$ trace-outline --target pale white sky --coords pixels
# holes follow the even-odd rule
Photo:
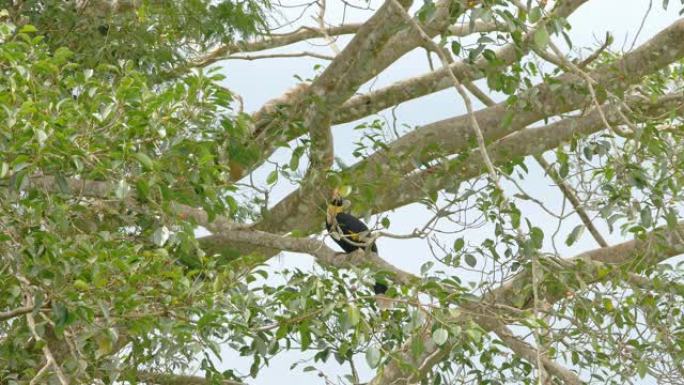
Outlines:
[[[298,82],[294,76],[309,78],[314,76],[314,64],[326,64],[322,60],[306,58],[292,58],[263,61],[228,61],[222,63],[227,76],[226,85],[243,96],[246,110],[253,111],[270,99],[279,95]],[[637,0],[591,0],[569,18],[573,27],[570,35],[575,47],[595,48],[608,30],[615,37],[613,49],[629,49],[645,13],[649,6],[649,1]],[[465,113],[462,102],[454,90],[446,90],[420,99],[402,104],[397,111],[400,122],[413,126]],[[304,357],[294,352],[273,358],[269,367],[262,370],[258,378],[248,380],[253,385],[324,384],[324,380],[312,372],[304,373],[300,370],[306,365],[290,371],[290,364]],[[379,242],[380,255],[398,267],[418,274],[422,264],[432,259],[423,240],[401,240],[382,238]],[[406,55],[365,88],[378,88],[396,81],[423,73],[428,69],[423,50]],[[522,184],[526,190],[544,201],[551,209],[559,209],[562,197],[557,188],[551,185],[534,162],[526,162],[531,173]],[[661,0],[655,0],[637,41],[637,45],[646,40],[678,18],[681,5],[676,1],[672,1],[667,11],[663,10]],[[431,216],[418,205],[409,205],[389,214],[392,233],[408,233]],[[351,164],[354,160],[350,155],[353,143],[360,133],[351,129],[358,122],[345,125],[334,129],[336,154]],[[570,256],[597,246],[587,231],[573,247],[566,247],[563,241],[566,235],[579,221],[567,220],[558,239],[559,250],[563,256]],[[311,269],[312,257],[287,253],[281,257],[272,259],[270,265],[273,270],[296,266]],[[536,223],[551,223],[550,228],[544,230],[547,235],[553,232],[556,223],[535,204],[519,204],[522,211]],[[222,367],[248,373],[252,358],[243,358],[225,349]],[[282,52],[308,50],[330,54],[327,48],[298,44],[278,50]],[[489,234],[485,228],[465,233],[466,241],[476,245]],[[329,365],[317,365],[334,379],[336,375],[348,374],[346,365],[341,372],[332,358]],[[341,9],[333,4],[335,0],[328,0],[328,19],[331,23],[341,20]],[[346,21],[360,21],[368,17],[368,13],[348,9]],[[369,380],[371,373],[366,366],[364,358],[359,356],[357,362],[362,374],[362,382]],[[294,187],[282,185],[273,192],[274,203]],[[617,232],[606,236],[609,243],[616,243],[623,239]],[[257,172],[257,179],[271,171],[272,167]],[[450,245],[456,237],[446,237],[443,242]],[[479,278],[462,272],[464,280]],[[287,155],[281,151],[274,159],[283,159]],[[306,16],[303,20],[308,25],[316,25]],[[337,42],[342,46],[347,40],[342,38]],[[380,1],[372,1],[376,10]],[[565,47],[561,39],[557,42]]]

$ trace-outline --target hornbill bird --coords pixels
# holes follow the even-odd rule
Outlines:
[[[370,248],[370,251],[377,254],[378,250],[375,241],[368,246],[368,242],[371,240],[369,228],[360,220],[351,214],[343,212],[347,203],[334,192],[332,200],[328,204],[326,216],[326,226],[327,230],[335,242],[347,253],[351,253],[361,248]],[[376,280],[373,288],[376,295],[383,296],[388,289],[387,285],[382,282]],[[380,308],[387,308],[388,302],[376,297]]]

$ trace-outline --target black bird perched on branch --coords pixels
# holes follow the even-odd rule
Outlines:
[[[370,232],[367,226],[360,220],[354,216],[344,212],[346,206],[345,201],[338,196],[335,191],[332,199],[328,204],[326,216],[326,228],[335,242],[347,253],[351,253],[361,248],[368,250],[368,248],[374,253],[378,253],[377,247],[370,236]],[[386,284],[376,281],[373,288],[376,295],[384,295],[388,288]],[[378,305],[382,308],[388,307],[386,301],[378,300]]]

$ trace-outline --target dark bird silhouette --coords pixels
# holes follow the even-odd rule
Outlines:
[[[326,219],[326,228],[335,242],[347,253],[351,253],[361,248],[368,249],[377,254],[378,250],[375,242],[369,243],[372,241],[368,227],[362,221],[350,214],[344,212],[346,202],[334,194],[332,199],[328,204]],[[384,295],[388,289],[387,285],[382,282],[376,280],[373,288],[376,295]],[[381,308],[386,307],[384,301],[379,300],[378,303]]]

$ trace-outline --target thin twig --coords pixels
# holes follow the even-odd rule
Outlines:
[[[282,58],[310,57],[316,58],[324,60],[333,60],[334,57],[313,52],[307,51],[301,51],[303,52],[287,53],[266,54],[260,55],[234,55],[223,58],[223,60],[245,60],[250,61],[263,59]]]
[[[544,158],[542,154],[534,155],[535,159],[559,188],[565,196],[570,202],[571,202],[582,222],[592,235],[598,244],[603,247],[607,247],[608,244],[593,223],[587,214],[573,189],[565,182],[551,165]]]
[[[582,69],[586,68],[586,67],[600,56],[608,47],[612,42],[613,38],[610,32],[606,32],[606,36],[605,41],[598,49],[586,58],[577,64],[578,67]]]
[[[0,312],[0,321],[4,321],[9,319],[29,313],[33,311],[33,307],[28,306],[25,306],[11,310],[3,312]]]
[[[420,36],[427,48],[437,53],[443,66],[447,71],[454,86],[464,101],[471,126],[477,138],[478,146],[492,182],[496,185],[499,190],[503,191],[499,185],[497,173],[495,168],[487,152],[485,140],[479,125],[475,116],[471,100],[463,86],[456,76],[452,69],[453,59],[438,45],[429,37],[418,23],[406,13],[403,7],[399,4],[397,0],[391,0],[394,6],[399,9],[406,22],[414,28]]]
[[[619,125],[611,125],[608,120],[598,99],[594,86],[596,82],[589,74],[567,59],[553,42],[549,41],[549,46],[555,54],[555,56],[550,55],[542,49],[535,49],[535,52],[544,59],[556,65],[561,68],[565,69],[578,75],[584,79],[590,94],[591,99],[597,110],[602,121],[606,128],[613,132],[617,135],[622,137],[629,138],[633,136],[633,132],[623,130]],[[633,125],[627,119],[626,123],[631,126]],[[620,115],[625,119],[624,115]]]
[[[321,34],[327,42],[330,47],[337,56],[341,51],[327,31],[328,31],[325,24],[326,0],[318,0],[319,8],[319,13],[315,18],[318,23],[320,30]]]
[[[539,257],[538,253],[534,253],[532,264],[532,278],[533,300],[533,313],[536,320],[539,316],[540,312],[539,293],[540,276],[539,267]],[[538,385],[545,385],[547,376],[543,363],[543,354],[541,349],[543,344],[538,325],[534,326],[533,331],[537,346],[537,349],[535,350],[537,370],[538,370]]]
[[[62,370],[62,369],[56,361],[52,352],[49,347],[47,342],[37,333],[35,321],[32,312],[26,314],[27,323],[33,336],[36,341],[42,341],[43,343],[42,351],[46,359],[46,364],[33,378],[29,384],[31,385],[35,384],[46,371],[49,366],[53,367],[54,371],[62,385],[66,385],[70,384]],[[25,294],[25,298],[26,306],[33,308],[32,294],[28,290]]]

